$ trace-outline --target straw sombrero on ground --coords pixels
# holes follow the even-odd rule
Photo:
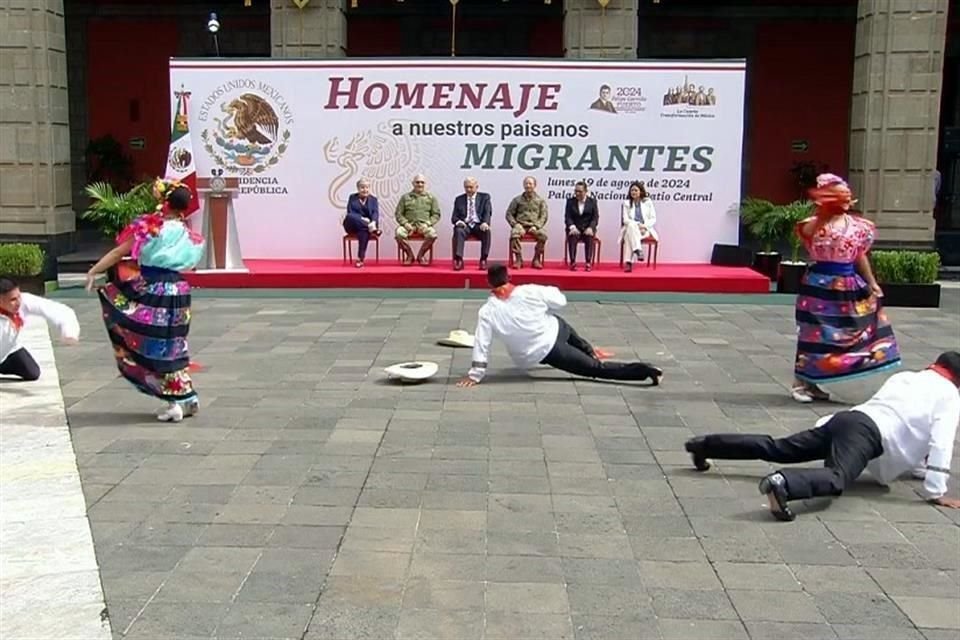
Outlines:
[[[435,375],[438,370],[438,364],[431,362],[405,362],[386,367],[384,370],[388,377],[392,379],[398,379],[403,382],[421,382],[426,380]]]
[[[452,347],[473,348],[474,344],[474,336],[471,335],[466,331],[458,329],[451,331],[447,337],[438,340],[438,344]]]

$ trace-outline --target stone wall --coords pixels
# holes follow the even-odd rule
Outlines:
[[[325,58],[344,57],[346,53],[347,26],[344,0],[310,0],[301,10],[290,0],[271,0],[271,55],[276,58]]]
[[[565,17],[564,22],[564,48],[566,58],[585,59],[636,59],[638,26],[637,0],[611,0],[604,10],[596,0],[564,0]]]
[[[68,105],[66,46],[64,28],[63,0],[0,0],[0,241],[13,239],[41,241],[51,254],[59,254],[72,242],[71,235],[75,228],[75,217],[71,204],[70,135]]]
[[[877,224],[879,245],[932,247],[934,238],[934,174],[937,164],[939,115],[948,0],[859,0],[851,113],[850,152],[850,180],[861,210]]]

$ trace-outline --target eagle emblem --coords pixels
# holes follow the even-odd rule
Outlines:
[[[261,173],[277,163],[287,149],[290,138],[290,130],[282,129],[276,110],[264,96],[251,92],[245,92],[222,103],[220,108],[225,117],[213,119],[214,127],[203,131],[201,137],[205,144],[205,148],[214,162],[230,173],[245,175]]]

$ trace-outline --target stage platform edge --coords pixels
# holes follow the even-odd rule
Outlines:
[[[262,289],[357,288],[487,289],[485,272],[478,269],[477,260],[469,260],[462,271],[453,271],[451,260],[437,260],[431,267],[415,266],[404,267],[394,260],[381,260],[379,265],[370,260],[364,268],[344,264],[339,260],[279,260],[245,259],[248,272],[207,271],[185,273],[191,285],[200,288],[258,288]],[[511,269],[512,280],[517,284],[530,283],[552,285],[570,291],[704,293],[770,293],[770,283],[766,277],[748,268],[715,266],[708,264],[659,264],[655,269],[643,264],[636,264],[632,273],[624,273],[616,263],[599,264],[590,272],[584,271],[582,266],[575,272],[560,263],[548,263],[544,269],[536,270],[527,266],[518,270]]]

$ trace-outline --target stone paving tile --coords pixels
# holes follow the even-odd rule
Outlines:
[[[956,630],[936,629],[922,629],[921,632],[923,637],[927,640],[958,640],[960,637],[960,631]]]
[[[22,344],[33,354],[41,369],[40,379],[25,384],[5,378],[0,386],[0,486],[0,592],[3,602],[0,618],[0,636],[12,638],[45,637],[109,638],[112,623],[105,614],[105,594],[95,555],[95,542],[85,506],[110,491],[106,485],[122,478],[125,470],[101,475],[102,486],[84,493],[78,471],[53,350],[48,332],[42,321],[28,320],[21,333]],[[126,529],[115,534],[121,538],[130,531]]]
[[[117,380],[94,300],[74,300],[87,340],[56,354],[89,518],[115,638],[169,634],[183,637],[585,639],[903,638],[958,639],[960,514],[924,505],[908,480],[883,492],[862,480],[842,500],[798,503],[799,519],[790,525],[771,521],[755,488],[768,463],[729,461],[702,475],[692,471],[681,444],[691,435],[720,430],[782,434],[811,426],[817,417],[867,397],[882,381],[880,376],[837,386],[838,404],[800,406],[787,397],[795,336],[790,305],[572,303],[566,316],[598,345],[663,363],[670,377],[659,389],[581,381],[542,368],[526,374],[508,366],[503,346],[494,347],[495,374],[482,386],[466,391],[450,385],[469,364],[469,351],[440,348],[432,343],[454,326],[472,327],[479,300],[328,299],[222,299],[196,298],[191,355],[207,368],[196,376],[204,410],[180,425],[161,425],[150,418],[152,403]],[[909,367],[922,366],[949,344],[953,291],[945,292],[943,310],[889,310]],[[441,362],[441,374],[423,386],[395,386],[382,381],[382,366],[417,357]]]
[[[956,607],[956,600],[948,598],[932,598],[908,596],[894,596],[893,600],[897,605],[909,618],[912,623],[921,628],[931,628],[960,630],[960,607]]]

